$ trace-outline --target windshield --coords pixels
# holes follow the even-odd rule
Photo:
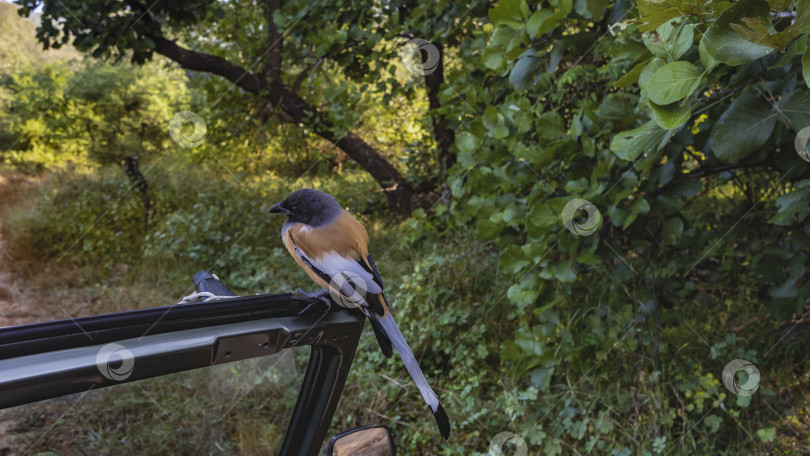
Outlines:
[[[309,347],[296,347],[274,355],[218,365],[115,386],[26,405],[0,411],[0,454],[17,455],[43,454],[120,455],[125,452],[134,455],[159,453],[177,455],[256,455],[277,454],[284,437],[299,391],[309,356]]]

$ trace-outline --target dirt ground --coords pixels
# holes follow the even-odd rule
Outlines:
[[[33,202],[33,190],[38,181],[23,176],[4,174],[0,174],[0,327],[11,326],[64,318],[68,318],[67,311],[74,315],[89,307],[86,293],[82,291],[77,293],[71,292],[71,287],[66,287],[62,284],[70,284],[76,273],[64,268],[51,266],[45,259],[39,258],[32,252],[27,252],[9,242],[4,224],[14,213],[18,214],[29,210]],[[0,411],[0,456],[31,456],[16,437],[30,427],[17,420],[15,409]]]
[[[30,286],[13,273],[14,257],[9,251],[4,235],[3,225],[4,215],[8,213],[8,208],[15,203],[20,203],[19,199],[24,192],[24,186],[32,184],[21,178],[10,178],[0,174],[0,327],[24,324],[33,322],[41,318],[36,309],[26,297],[32,295]],[[17,421],[6,411],[0,411],[0,456],[9,456],[21,454],[23,450],[16,442],[14,430],[19,427]]]
[[[7,217],[12,207],[19,208],[27,203],[27,190],[36,184],[32,180],[19,176],[0,175],[0,327],[29,323],[49,318],[44,307],[35,305],[35,301],[47,297],[47,291],[35,286],[24,279],[25,271],[31,264],[31,258],[20,258],[20,252],[8,243],[5,238],[4,221]]]

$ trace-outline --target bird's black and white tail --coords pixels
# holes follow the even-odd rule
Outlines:
[[[440,432],[444,439],[448,439],[450,432],[450,425],[448,417],[440,403],[439,399],[428,383],[420,367],[404,337],[386,306],[384,306],[385,312],[381,317],[372,311],[367,313],[372,320],[376,320],[387,336],[400,356],[407,370],[417,387],[425,402],[429,405],[438,425]]]
[[[378,318],[374,315],[372,311],[367,311],[366,314],[369,318],[372,328],[374,332],[379,345],[385,357],[389,358],[393,355],[392,349],[392,345],[385,331],[380,324]]]

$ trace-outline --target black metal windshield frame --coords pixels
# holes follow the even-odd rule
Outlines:
[[[325,439],[347,377],[364,323],[361,313],[334,305],[329,313],[319,305],[302,316],[297,314],[313,301],[291,294],[241,296],[225,300],[147,308],[116,313],[0,328],[0,409],[182,371],[278,353],[296,346],[311,345],[310,358],[295,407],[279,454],[285,456],[316,456]],[[133,353],[134,367],[130,376],[120,381],[107,378],[98,367],[96,357],[101,347],[111,343],[119,344]]]

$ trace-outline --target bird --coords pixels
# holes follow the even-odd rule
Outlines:
[[[323,289],[315,293],[298,292],[311,297],[319,298],[330,305],[325,296],[328,292],[341,305],[359,308],[369,320],[383,354],[389,359],[392,355],[392,344],[398,353],[422,397],[433,413],[443,438],[448,440],[450,432],[449,419],[436,394],[427,381],[415,357],[393,317],[383,292],[383,280],[368,250],[369,237],[363,225],[337,202],[333,196],[315,189],[303,188],[293,192],[282,201],[272,206],[268,212],[287,216],[281,231],[283,243],[298,265]]]

